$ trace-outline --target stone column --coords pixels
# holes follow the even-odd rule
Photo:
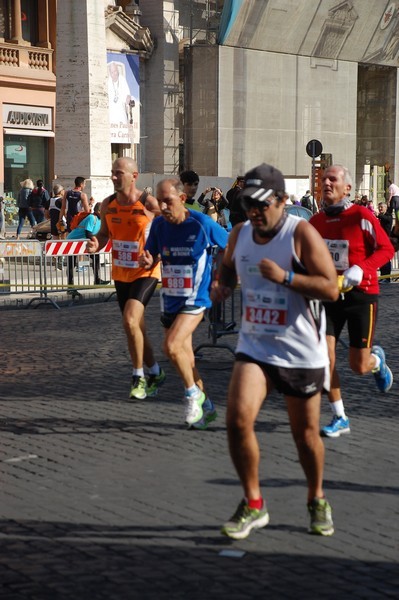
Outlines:
[[[57,93],[55,123],[55,171],[57,179],[65,187],[73,185],[75,177],[82,176],[88,179],[85,192],[99,202],[114,190],[110,180],[111,160],[107,82],[106,41],[105,32],[104,3],[87,0],[69,0],[57,4]]]
[[[38,0],[38,11],[40,16],[38,20],[38,25],[39,41],[37,45],[44,48],[51,48],[49,37],[49,24],[50,26],[49,17],[49,9],[48,0]]]
[[[8,41],[22,45],[25,43],[22,36],[22,23],[21,16],[22,18],[21,7],[21,0],[15,0],[12,4],[12,38]]]
[[[154,0],[147,0],[140,4],[141,17],[140,24],[150,28],[152,36],[158,41],[152,56],[145,64],[145,72],[141,87],[142,94],[140,99],[143,107],[142,111],[141,148],[141,171],[161,173],[177,173],[179,164],[179,120],[181,116],[179,112],[179,45],[178,41],[179,31],[179,12],[174,6],[180,4],[175,0],[166,1]]]

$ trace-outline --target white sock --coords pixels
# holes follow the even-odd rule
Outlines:
[[[342,399],[340,399],[340,400],[332,402],[330,402],[330,407],[333,413],[333,415],[335,415],[340,418],[346,419],[347,418],[345,413],[344,406]]]
[[[137,369],[133,368],[132,371],[132,375],[135,376],[144,377],[144,370],[143,368]]]
[[[378,355],[374,354],[371,355],[375,358],[376,363],[372,370],[372,372],[376,372],[380,369],[381,361],[380,357]]]
[[[196,393],[198,389],[197,385],[195,384],[189,388],[186,388],[185,390],[185,394],[186,396],[190,396]]]
[[[160,367],[158,363],[156,361],[153,366],[151,366],[148,370],[148,374],[158,376],[160,373]]]

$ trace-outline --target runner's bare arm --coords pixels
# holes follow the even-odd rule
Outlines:
[[[145,208],[151,213],[152,213],[153,217],[158,216],[161,214],[158,201],[157,202],[156,198],[151,195],[148,195],[145,201]]]
[[[65,216],[66,212],[66,206],[67,202],[66,197],[66,192],[65,190],[62,199],[61,210],[60,208],[59,218],[58,222],[60,223],[62,222],[62,218]]]
[[[81,198],[82,210],[86,212],[90,212],[89,202],[88,199],[87,195],[85,193],[81,192]]]
[[[279,284],[285,284],[295,291],[312,298],[329,301],[335,301],[339,294],[336,270],[326,244],[320,235],[312,225],[304,220],[298,224],[295,233],[295,251],[301,261],[306,268],[307,274],[292,273],[283,269],[273,261],[264,258],[260,263],[259,267],[263,276]]]
[[[150,270],[152,267],[160,261],[160,256],[158,255],[155,256],[151,254],[148,250],[144,250],[142,254],[140,256],[138,260],[140,267],[147,269],[145,270]]]

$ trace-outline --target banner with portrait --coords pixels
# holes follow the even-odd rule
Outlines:
[[[135,55],[130,55],[107,52],[108,84],[109,112],[110,122],[110,133],[111,143],[118,144],[138,144],[140,140],[140,108],[139,93],[140,89],[139,84],[139,57]]]

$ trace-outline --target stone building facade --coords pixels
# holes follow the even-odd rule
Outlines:
[[[18,182],[28,174],[32,178],[42,178],[49,184],[56,176],[67,186],[78,173],[89,179],[89,192],[101,198],[110,190],[109,174],[112,158],[129,154],[137,159],[140,171],[155,174],[177,173],[184,168],[194,168],[201,176],[230,179],[261,161],[273,163],[291,180],[310,180],[311,162],[305,150],[308,140],[317,139],[322,143],[325,159],[346,164],[354,175],[356,189],[380,200],[388,178],[399,177],[398,109],[399,85],[397,74],[399,63],[399,0],[321,0],[315,4],[305,0],[120,0],[110,1],[70,0],[58,3],[54,0],[0,0],[0,83],[3,120],[3,151],[0,157],[0,191],[18,191]],[[134,56],[138,61],[140,124],[139,136],[135,143],[111,143],[109,135],[109,99],[107,93],[107,50],[123,57]]]

